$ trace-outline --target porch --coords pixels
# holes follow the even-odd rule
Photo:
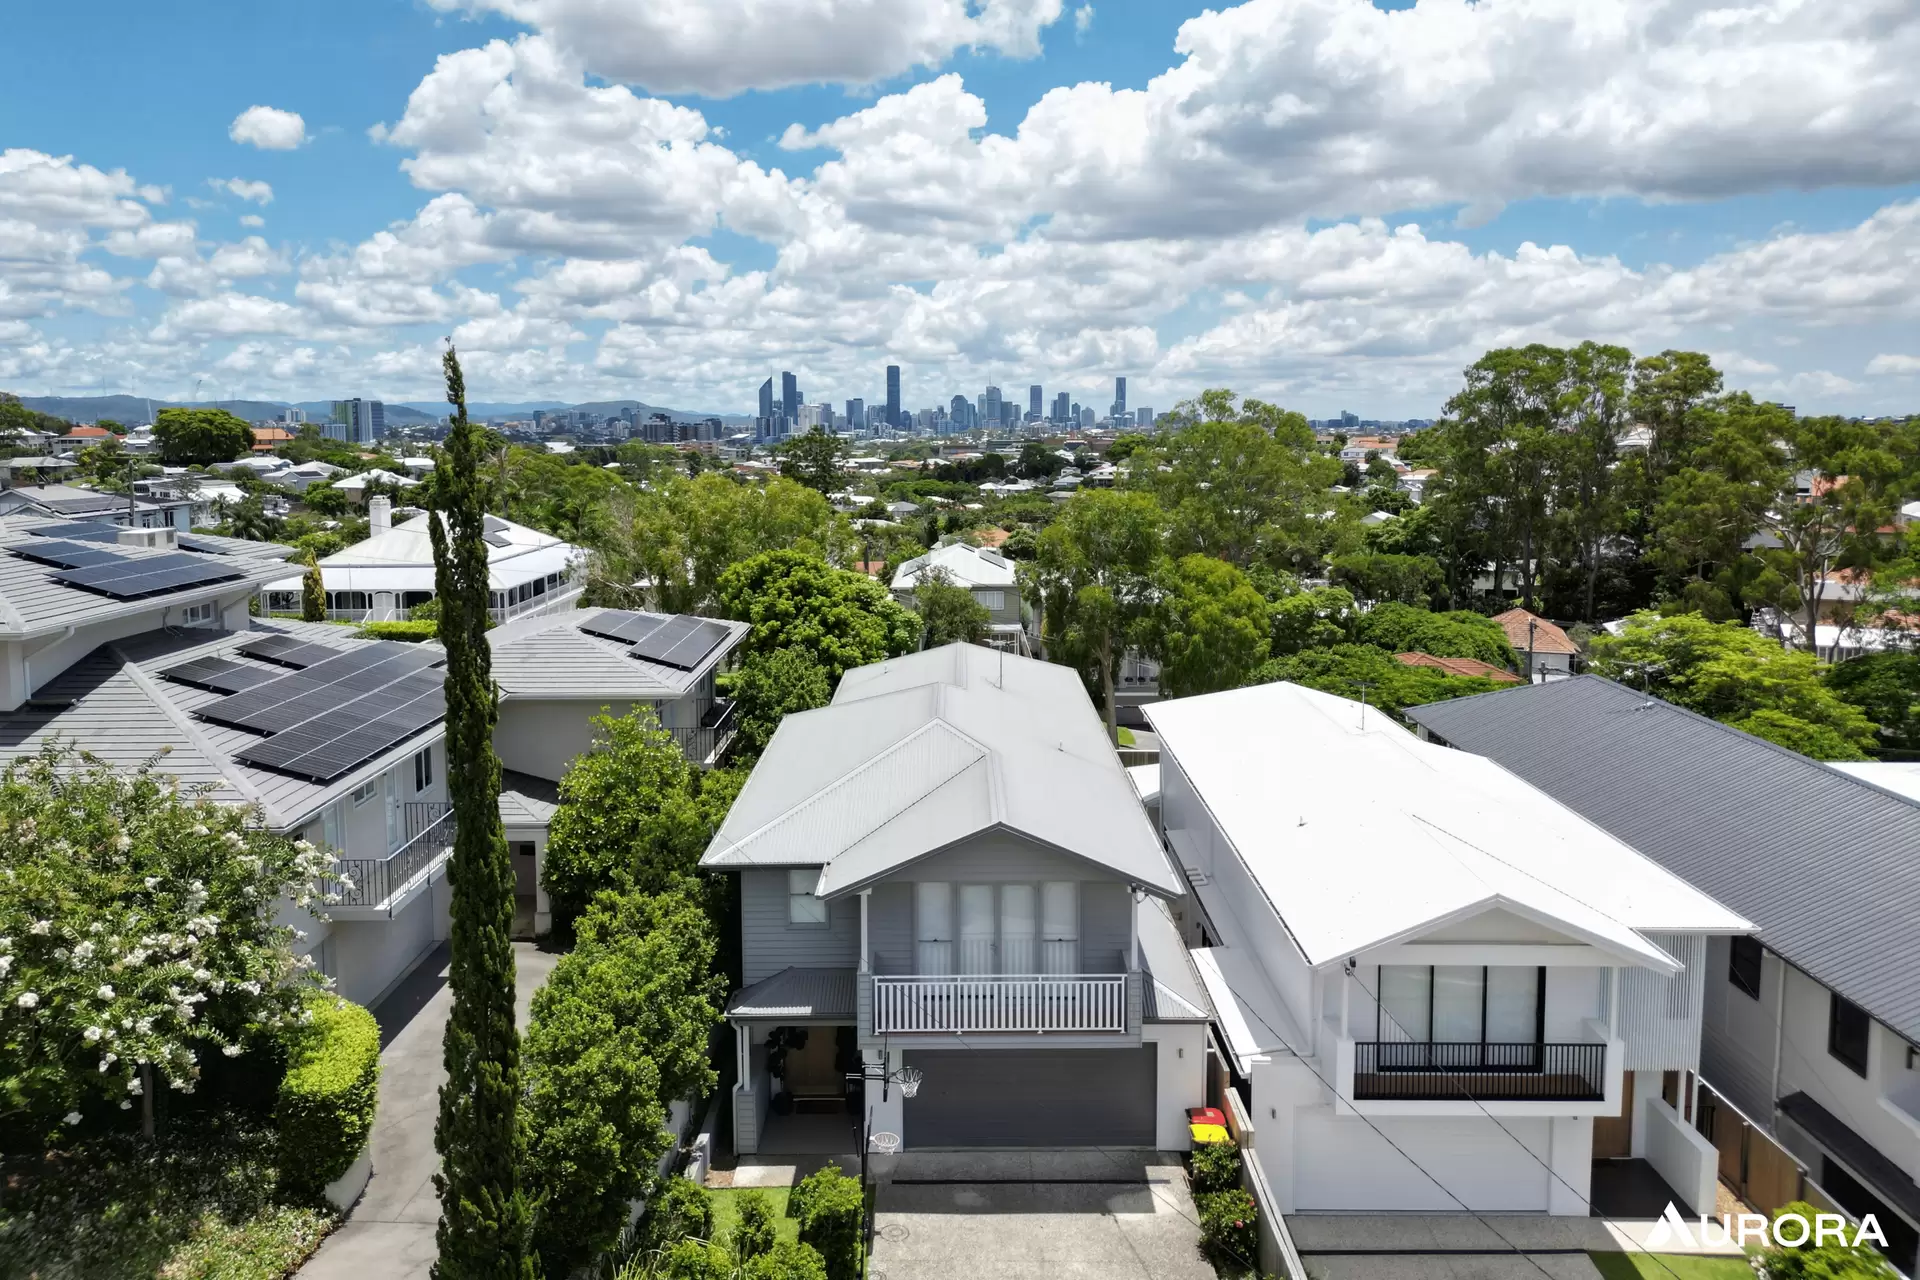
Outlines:
[[[389,918],[433,878],[451,855],[455,832],[454,816],[449,804],[416,802],[403,805],[404,824],[402,841],[386,858],[343,858],[335,861],[334,875],[322,882],[327,892],[338,896],[338,902],[326,908],[332,917],[343,920],[364,920]]]

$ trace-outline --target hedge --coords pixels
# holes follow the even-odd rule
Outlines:
[[[861,1240],[864,1217],[864,1198],[860,1182],[843,1174],[835,1165],[828,1165],[801,1181],[795,1190],[801,1206],[798,1216],[800,1224],[799,1240],[817,1250],[824,1261],[827,1280],[858,1280],[861,1275]]]
[[[361,638],[404,642],[419,642],[433,640],[437,637],[437,622],[429,620],[389,620],[361,623],[356,631]]]
[[[1240,1186],[1242,1173],[1241,1153],[1237,1144],[1230,1142],[1196,1143],[1190,1153],[1190,1178],[1192,1189],[1196,1195],[1233,1189]]]
[[[755,1256],[745,1263],[743,1273],[745,1280],[829,1280],[823,1259],[817,1250],[811,1246],[790,1241],[780,1241],[768,1252]]]
[[[288,1046],[288,1068],[280,1087],[274,1117],[282,1141],[282,1179],[295,1189],[317,1194],[348,1171],[364,1148],[375,1116],[379,1072],[380,1034],[377,1022],[366,1008],[317,991],[307,998],[312,1017]]]
[[[1234,1274],[1256,1272],[1259,1243],[1256,1206],[1250,1194],[1244,1190],[1234,1189],[1199,1194],[1194,1198],[1199,1211],[1203,1250],[1219,1270]]]

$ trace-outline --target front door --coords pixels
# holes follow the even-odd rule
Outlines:
[[[1632,1072],[1622,1072],[1622,1108],[1619,1116],[1596,1116],[1593,1122],[1592,1155],[1594,1159],[1623,1159],[1631,1156],[1631,1119],[1634,1102],[1634,1078]]]

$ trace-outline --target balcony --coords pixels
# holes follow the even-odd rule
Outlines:
[[[872,976],[872,1034],[1126,1033],[1132,1028],[1128,974],[1064,975]]]
[[[328,908],[330,914],[343,919],[369,919],[389,916],[410,890],[427,879],[433,870],[451,854],[455,830],[454,815],[449,805],[423,803],[406,805],[407,840],[387,858],[342,858],[334,865],[345,880],[330,879],[323,885],[327,892],[339,895],[339,901]]]
[[[736,730],[735,703],[730,699],[717,699],[703,712],[698,727],[676,727],[667,729],[675,738],[689,762],[699,766],[711,766],[717,764],[731,742]]]
[[[1356,1101],[1511,1102],[1600,1102],[1606,1097],[1608,1045],[1600,1042],[1554,1043],[1408,1042],[1354,1041],[1351,1097]]]

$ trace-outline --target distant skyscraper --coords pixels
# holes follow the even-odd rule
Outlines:
[[[982,395],[980,405],[980,417],[983,424],[990,428],[996,427],[1005,421],[1004,405],[1001,389],[996,386],[989,385]]]
[[[1043,416],[1043,387],[1039,384],[1032,384],[1029,391],[1029,412],[1032,417],[1037,419]]]
[[[1342,429],[1349,432],[1358,427],[1360,421],[1357,415],[1349,411],[1342,410],[1340,416]]]
[[[1070,398],[1067,392],[1059,392],[1054,399],[1052,417],[1053,421],[1062,425],[1068,424],[1070,420]],[[1072,421],[1077,421],[1077,415],[1073,415]]]
[[[332,402],[331,420],[324,431],[327,436],[351,444],[370,444],[384,438],[384,405],[381,401],[356,399]]]
[[[1115,384],[1115,397],[1112,410],[1112,416],[1117,419],[1123,419],[1127,416],[1126,393],[1126,377],[1116,377]]]
[[[903,426],[902,414],[900,368],[896,365],[889,365],[886,369],[886,410],[888,426]]]
[[[864,399],[848,399],[845,404],[848,429],[857,430],[863,429],[866,425]]]
[[[773,380],[770,376],[762,385],[759,391],[758,416],[764,419],[771,419],[773,415]]]
[[[1155,416],[1153,408],[1147,407],[1141,407],[1134,412],[1134,418],[1137,425],[1143,428],[1147,428],[1153,425]]]
[[[1080,425],[1083,427],[1091,427],[1095,425],[1096,419],[1095,411],[1090,407],[1082,407],[1080,411]]]
[[[782,415],[787,427],[785,434],[798,424],[802,401],[796,377],[790,372],[783,371],[781,375],[782,403]]]
[[[972,413],[972,406],[963,395],[954,395],[949,404],[949,416],[953,431],[963,431],[968,429]]]

